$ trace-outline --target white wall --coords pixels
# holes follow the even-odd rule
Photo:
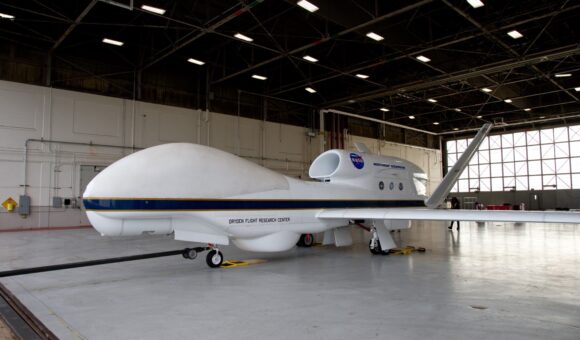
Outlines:
[[[15,228],[32,228],[52,226],[72,226],[89,224],[83,212],[76,208],[51,209],[52,197],[77,198],[81,196],[80,179],[80,165],[107,165],[132,151],[128,149],[30,142],[26,163],[24,152],[25,141],[29,139],[39,139],[123,146],[147,147],[170,142],[190,142],[212,146],[247,158],[257,163],[291,176],[306,178],[309,164],[320,152],[320,143],[317,137],[307,137],[305,128],[250,119],[210,112],[180,108],[16,83],[0,81],[0,203],[10,196],[17,200],[24,191],[31,196],[32,212],[26,219],[15,213],[7,213],[0,207],[0,229]],[[438,182],[441,177],[441,155],[439,151],[392,143],[387,143],[350,135],[349,140],[364,141],[373,151],[409,159],[420,166]],[[26,178],[27,188],[23,187],[25,162],[27,167]]]

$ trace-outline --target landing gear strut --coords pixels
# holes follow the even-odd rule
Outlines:
[[[209,247],[205,247],[185,248],[182,253],[182,256],[187,259],[191,259],[192,260],[197,258],[198,253],[205,251],[209,251],[206,257],[206,262],[209,267],[214,268],[220,267],[223,261],[223,255],[221,251],[215,247],[211,246]]]
[[[373,227],[372,226],[371,231],[372,236],[369,242],[369,248],[370,252],[374,255],[388,255],[388,251],[384,251],[382,250],[378,235],[375,228]]]

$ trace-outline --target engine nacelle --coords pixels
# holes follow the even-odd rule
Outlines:
[[[359,153],[342,150],[329,150],[318,156],[313,162],[309,170],[309,175],[311,178],[324,180],[325,179],[334,179],[338,178],[345,179],[353,178],[368,175],[371,171],[370,164],[365,164],[365,158]]]

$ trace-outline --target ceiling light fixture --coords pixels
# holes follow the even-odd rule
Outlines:
[[[305,90],[310,93],[316,93],[317,91],[310,87],[306,87]]]
[[[390,111],[390,109],[384,107],[379,109],[381,110],[379,111],[388,112]]]
[[[476,116],[476,118],[481,119],[482,117],[483,116],[480,115]]]
[[[580,92],[580,87],[576,87],[575,90],[576,92]]]
[[[531,111],[531,108],[526,108],[523,110],[527,112]]]
[[[236,33],[234,36],[234,37],[247,42],[252,42],[253,40],[253,39],[240,33]]]
[[[370,32],[366,34],[366,36],[376,41],[380,41],[384,39],[385,38],[373,32]]]
[[[114,40],[112,39],[105,38],[101,41],[104,43],[105,43],[117,46],[123,46],[124,44],[123,42]]]
[[[512,100],[510,99],[505,99],[504,102],[507,103],[512,103]]]
[[[474,8],[479,8],[484,6],[484,3],[480,0],[467,0],[468,3]]]
[[[521,33],[516,30],[513,30],[507,33],[507,36],[508,34],[511,38],[516,39],[522,38],[524,36]]]
[[[412,116],[408,116],[409,119],[415,119],[415,116],[411,115]]]
[[[433,125],[439,125],[439,122],[433,122]]]
[[[427,100],[432,103],[436,103],[438,101],[435,99],[430,98],[428,99]]]
[[[306,56],[303,56],[303,59],[314,63],[319,61],[318,60],[318,59],[315,58],[308,55],[304,55]]]
[[[356,77],[363,79],[365,79],[369,78],[369,76],[364,74],[356,74]]]
[[[205,62],[192,58],[189,58],[187,61],[189,62],[200,66],[205,64]]]
[[[554,75],[554,76],[558,78],[570,77],[573,75],[570,73],[558,73]]]
[[[267,78],[267,77],[255,74],[251,76],[253,77],[252,78],[259,80],[266,80]]]
[[[0,14],[0,18],[5,19],[7,19],[12,20],[16,18],[12,15],[1,13]]]
[[[458,108],[453,109],[457,112],[461,112],[461,110],[462,109]]]
[[[166,10],[150,6],[146,5],[142,5],[141,8],[141,9],[154,13],[161,15],[163,15],[165,14]]]
[[[547,118],[545,116],[541,116],[538,118],[542,119]]]
[[[297,2],[297,5],[301,7],[310,12],[314,12],[318,10],[319,8],[315,5],[306,0],[302,0]]]
[[[454,131],[458,131],[460,129],[456,128],[453,128]]]
[[[418,56],[415,58],[418,59],[418,60],[426,63],[431,61],[432,60],[422,55]]]
[[[480,90],[487,93],[492,92],[492,90],[488,88],[483,88]]]

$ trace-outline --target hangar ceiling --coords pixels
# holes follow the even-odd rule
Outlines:
[[[276,119],[315,128],[317,109],[331,108],[438,133],[459,133],[463,130],[476,128],[489,121],[521,129],[544,124],[561,124],[580,121],[580,28],[580,3],[568,0],[532,0],[524,1],[482,0],[484,6],[475,8],[464,0],[374,0],[311,0],[319,9],[312,13],[297,5],[297,1],[268,0],[252,1],[105,0],[4,0],[0,5],[0,13],[15,17],[0,19],[0,46],[1,78],[156,102],[228,112],[255,111],[268,103],[268,110],[281,112]],[[104,37],[122,42],[122,47],[103,43]],[[160,15],[143,8],[143,4],[164,10]],[[383,38],[379,41],[368,37],[370,31]],[[235,38],[237,32],[249,37],[251,41]],[[187,61],[191,58],[202,61],[202,66]]]

